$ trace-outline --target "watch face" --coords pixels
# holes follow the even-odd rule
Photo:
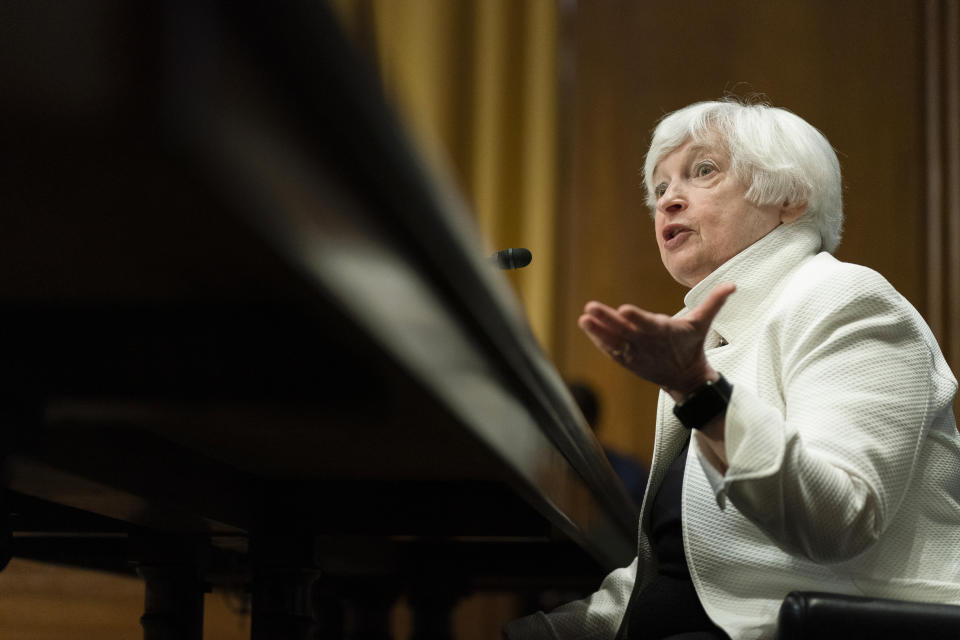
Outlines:
[[[686,428],[700,428],[709,423],[725,411],[729,403],[732,387],[728,381],[721,375],[718,380],[708,383],[694,392],[680,404],[674,406],[674,414]]]

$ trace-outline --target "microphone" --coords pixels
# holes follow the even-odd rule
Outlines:
[[[504,250],[498,251],[489,257],[491,261],[495,261],[498,268],[504,270],[518,269],[527,266],[532,260],[532,254],[528,249],[522,248],[510,248]]]

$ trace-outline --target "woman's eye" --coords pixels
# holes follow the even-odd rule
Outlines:
[[[715,166],[711,163],[704,162],[696,165],[694,172],[696,177],[703,177],[715,171]]]
[[[665,192],[667,187],[667,183],[659,183],[654,189],[654,193],[656,198],[662,197]]]

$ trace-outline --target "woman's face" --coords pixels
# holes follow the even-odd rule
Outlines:
[[[730,170],[730,158],[723,145],[716,142],[697,143],[688,141],[662,159],[654,171],[654,190],[657,201],[655,216],[656,237],[663,264],[674,279],[688,287],[693,287],[723,263],[777,227],[781,221],[781,208],[775,205],[759,207],[747,201],[745,195],[748,188]]]

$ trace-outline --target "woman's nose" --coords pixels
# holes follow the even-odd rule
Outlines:
[[[686,209],[688,205],[685,195],[681,189],[671,184],[666,190],[659,200],[658,205],[665,213],[674,214],[680,213]]]
[[[686,209],[687,206],[685,202],[680,200],[675,200],[665,205],[665,211],[671,214],[679,213]]]

